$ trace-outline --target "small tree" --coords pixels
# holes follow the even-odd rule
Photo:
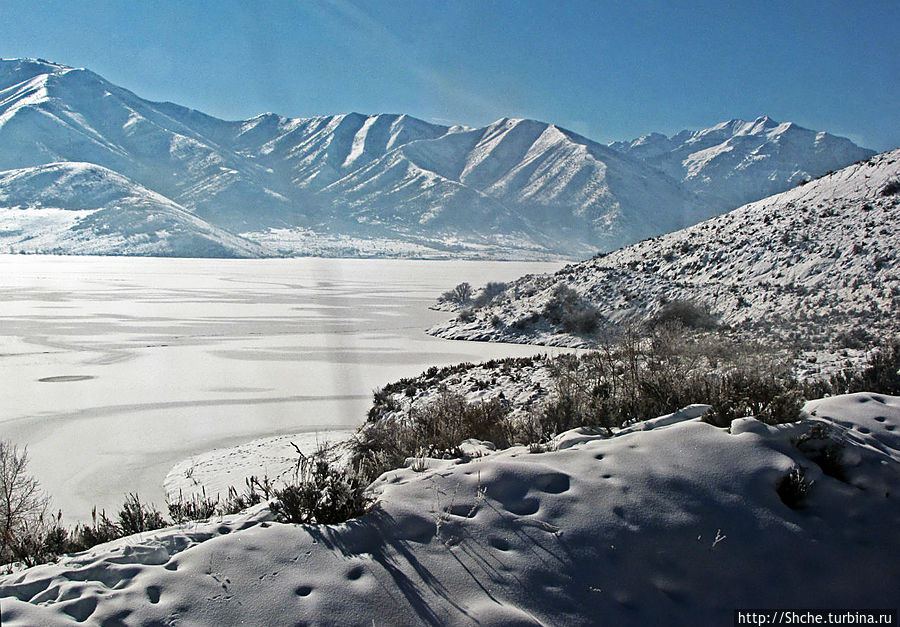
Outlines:
[[[461,306],[469,304],[472,299],[472,286],[467,282],[463,282],[454,287],[453,289],[443,293],[440,298],[441,301],[449,302]]]
[[[20,449],[15,445],[5,440],[0,442],[0,563],[7,563],[18,558],[22,542],[28,537],[34,534],[34,530],[39,527],[46,518],[49,499],[40,488],[38,481],[27,472],[28,457],[26,448]]]

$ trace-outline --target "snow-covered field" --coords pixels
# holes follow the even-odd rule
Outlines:
[[[176,463],[193,458],[199,468],[211,459],[201,455],[267,437],[320,432],[353,428],[362,422],[370,405],[372,390],[398,378],[416,375],[429,366],[539,352],[533,347],[436,340],[421,330],[449,315],[426,309],[441,291],[460,281],[508,280],[527,272],[553,270],[558,264],[311,259],[227,260],[66,257],[0,255],[0,380],[2,384],[0,437],[29,447],[30,469],[71,522],[88,518],[93,505],[115,511],[130,490],[163,507],[163,480]],[[267,471],[265,455],[254,472]]]
[[[728,431],[698,420],[702,407],[630,426],[611,438],[576,430],[558,436],[555,451],[534,454],[520,446],[467,461],[430,459],[421,473],[409,468],[388,472],[372,486],[379,503],[365,516],[340,525],[290,525],[273,522],[264,505],[238,515],[130,537],[0,579],[4,625],[124,624],[259,625],[304,624],[367,625],[732,625],[734,610],[779,607],[826,608],[895,608],[900,569],[897,527],[900,522],[900,398],[863,393],[809,402],[802,422],[769,427],[749,417],[734,422]],[[828,476],[796,442],[818,422],[842,443],[843,478]],[[778,484],[796,466],[805,466],[809,490],[796,509],[779,497]]]

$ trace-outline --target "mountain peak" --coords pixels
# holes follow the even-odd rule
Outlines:
[[[0,59],[0,89],[4,89],[23,82],[28,81],[42,75],[59,75],[74,70],[75,68],[40,59]]]

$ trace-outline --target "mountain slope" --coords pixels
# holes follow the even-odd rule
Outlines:
[[[433,124],[401,114],[363,115],[358,113],[298,119],[266,114],[244,121],[227,122],[174,104],[149,102],[87,70],[36,60],[0,60],[0,170],[34,167],[59,162],[87,162],[107,168],[167,198],[210,224],[268,245],[283,254],[344,254],[348,240],[384,250],[398,247],[420,257],[452,250],[455,256],[523,258],[564,256],[580,258],[692,224],[737,205],[724,198],[720,188],[734,185],[742,195],[762,195],[758,176],[734,175],[760,160],[760,150],[737,144],[690,175],[627,155],[553,125],[532,120],[503,119],[481,129]],[[814,148],[799,142],[784,168],[804,172]],[[737,142],[737,131],[709,131],[681,142],[705,147],[712,137]]]
[[[848,139],[803,128],[791,122],[779,123],[764,115],[753,121],[733,120],[699,131],[682,131],[670,138],[655,132],[629,142],[615,142],[609,145],[614,149],[643,160],[684,183],[688,189],[725,206],[734,207],[786,190],[798,184],[874,155],[873,151],[858,147]]]
[[[900,149],[872,158],[783,193],[744,206],[732,212],[675,233],[649,240],[567,267],[552,275],[522,277],[483,307],[466,313],[431,332],[445,338],[585,345],[597,343],[605,325],[650,319],[662,312],[673,313],[671,303],[694,303],[699,314],[705,307],[723,323],[758,335],[777,336],[806,343],[819,339],[847,341],[847,336],[897,332],[900,315],[900,230]]]
[[[168,199],[136,184],[111,170],[92,164],[66,162],[0,172],[0,250],[65,254],[133,255],[199,257],[264,257],[268,253],[258,245],[211,226]]]

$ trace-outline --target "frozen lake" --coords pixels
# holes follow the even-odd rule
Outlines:
[[[116,512],[126,493],[134,491],[164,510],[163,479],[175,462],[202,452],[271,435],[351,428],[363,423],[373,389],[436,365],[542,352],[531,346],[446,341],[428,336],[422,330],[451,315],[426,309],[439,294],[462,280],[475,284],[512,279],[526,273],[554,271],[563,264],[329,259],[225,260],[27,256],[0,256],[0,437],[28,447],[31,470],[70,522],[89,519],[92,505]]]

